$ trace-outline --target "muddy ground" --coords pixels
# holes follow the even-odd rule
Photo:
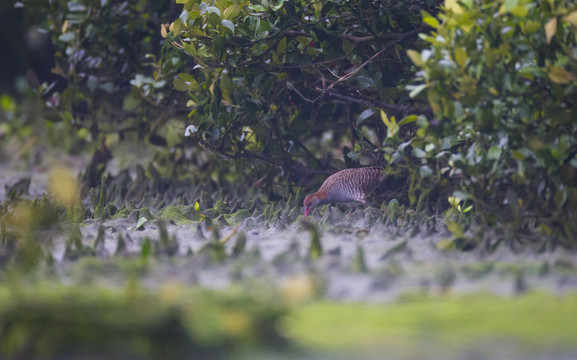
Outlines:
[[[252,286],[255,282],[284,291],[294,289],[295,297],[314,298],[350,303],[394,304],[407,295],[459,296],[468,294],[489,293],[511,299],[533,291],[560,297],[577,292],[577,254],[563,248],[535,243],[516,243],[508,240],[507,234],[486,234],[479,245],[465,250],[449,246],[452,236],[441,217],[422,217],[406,211],[394,219],[381,208],[358,209],[346,217],[347,208],[332,206],[314,210],[307,220],[302,219],[302,206],[293,200],[273,204],[255,203],[249,197],[259,193],[253,189],[241,199],[193,184],[180,183],[166,193],[156,193],[148,187],[123,204],[115,194],[113,184],[108,199],[117,209],[127,208],[122,216],[119,211],[106,220],[88,218],[79,226],[66,225],[48,233],[50,252],[55,263],[56,277],[65,284],[83,282],[113,287],[127,282],[128,276],[115,261],[118,256],[140,257],[143,245],[152,243],[158,251],[148,272],[141,277],[142,284],[152,289],[171,283],[215,289],[225,289],[236,286]],[[31,179],[24,196],[33,199],[45,193],[50,169],[54,159],[33,165],[4,161],[0,166],[0,203],[6,201],[8,189],[22,179]],[[429,358],[489,359],[497,352],[499,358],[568,359],[577,354],[577,348],[562,349],[546,348],[529,354],[504,341],[497,350],[478,345],[449,354],[438,352]],[[79,256],[66,249],[67,240],[75,229],[80,229],[82,243],[95,251],[90,257]],[[210,243],[222,243],[227,256],[219,260],[217,251],[211,250]],[[316,232],[320,238],[322,257],[310,249]],[[87,159],[67,157],[65,163],[76,169]],[[414,358],[415,353],[410,351],[390,358]],[[117,162],[109,169],[113,176],[120,174]],[[169,244],[161,244],[163,227],[167,232]],[[137,176],[133,165],[127,173],[134,182]],[[326,353],[319,355],[308,354],[304,358],[326,358]],[[85,207],[92,213],[90,199],[84,199]],[[346,358],[353,357],[349,351],[339,355]],[[366,356],[380,358],[374,354]]]

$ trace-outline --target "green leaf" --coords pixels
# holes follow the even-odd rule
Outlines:
[[[440,250],[449,250],[453,248],[454,246],[454,244],[452,240],[447,238],[444,238],[437,242],[436,247]]]
[[[220,24],[221,24],[222,21],[219,15],[214,12],[211,12],[208,18],[208,23],[213,26],[215,27]]]
[[[196,80],[191,74],[185,73],[180,73],[179,75],[178,73],[178,78],[179,78],[185,81],[190,82],[196,82]]]
[[[423,19],[423,22],[436,29],[440,26],[438,19],[432,16],[425,11],[423,10],[421,10],[421,15]]]
[[[232,33],[236,32],[235,31],[235,27],[233,23],[229,20],[222,20],[221,23],[223,26],[231,30]]]
[[[460,198],[453,196],[452,196],[448,198],[448,201],[452,207],[456,209],[458,208],[460,203],[462,200]]]
[[[200,89],[200,86],[196,80],[192,75],[184,73],[178,74],[178,78],[173,81],[173,86],[179,91],[183,91],[196,90]]]
[[[172,29],[171,31],[174,36],[178,36],[180,32],[181,26],[182,28],[182,23],[180,19],[176,19],[171,25]]]
[[[362,122],[370,117],[375,113],[373,109],[366,109],[357,117],[356,124],[357,126],[361,124]]]
[[[214,3],[214,4],[220,11],[224,10],[227,2],[229,3],[232,1],[228,0],[216,0]]]
[[[520,5],[511,9],[510,12],[514,15],[518,17],[524,17],[528,15],[529,11],[529,10],[526,6]]]
[[[466,64],[468,58],[466,50],[462,47],[457,47],[455,50],[455,60],[458,65],[462,68],[464,68]]]
[[[428,85],[426,84],[421,84],[419,85],[413,86],[415,85],[408,85],[406,89],[411,90],[409,94],[409,97],[414,98],[421,92],[425,89],[426,89]]]
[[[420,159],[426,157],[426,152],[423,150],[417,147],[415,147],[412,149],[412,153],[416,158]]]
[[[441,98],[438,92],[432,88],[428,88],[427,94],[427,98],[430,106],[435,114],[439,113],[441,109],[441,107],[439,104],[439,102]]]
[[[389,129],[398,127],[398,124],[396,124],[396,121],[394,116],[389,119],[389,118],[384,110],[381,109],[380,111],[381,119],[387,128]]]
[[[464,235],[463,229],[462,228],[460,224],[456,222],[449,222],[447,225],[447,229],[456,237],[463,237]]]
[[[196,50],[195,46],[191,44],[184,42],[183,41],[183,46],[187,53],[188,53],[193,56],[199,55],[198,54],[198,52]]]
[[[354,161],[358,161],[360,154],[359,152],[354,151],[350,151],[347,155],[348,158]]]
[[[456,14],[458,15],[463,13],[463,10],[460,5],[459,5],[457,0],[445,0],[445,8],[454,14]]]
[[[505,0],[504,4],[507,11],[511,11],[510,10],[518,5],[519,0]]]
[[[264,6],[260,5],[249,5],[249,9],[250,9],[257,12],[266,12],[266,8]],[[289,4],[289,2],[285,2],[284,4]]]
[[[286,45],[287,41],[286,37],[283,37],[279,42],[277,46],[277,50],[276,50],[278,54],[282,54],[286,49]]]
[[[184,10],[186,11],[183,11],[179,17],[180,21],[181,19],[182,24],[186,24],[188,19],[188,11]]]
[[[419,67],[423,67],[425,64],[425,62],[423,61],[420,53],[414,50],[407,50],[407,54],[411,60],[415,65]]]
[[[224,10],[223,17],[226,19],[231,20],[235,18],[239,15],[241,8],[238,4],[232,4]]]
[[[215,14],[219,16],[220,18],[221,13],[217,6],[208,6],[207,9],[206,9],[209,14]]]
[[[358,81],[359,87],[360,90],[364,90],[368,88],[374,88],[375,86],[373,79],[369,77],[365,76],[357,76],[356,80]]]
[[[443,150],[447,150],[456,145],[460,142],[459,141],[455,135],[451,135],[446,137],[441,140],[441,149]]]
[[[148,220],[146,217],[140,217],[137,222],[135,229],[139,229],[140,228],[149,221]]]
[[[488,159],[491,160],[497,160],[500,158],[502,151],[503,150],[499,147],[497,146],[493,146],[489,149],[488,154]]]
[[[402,119],[399,123],[399,126],[407,124],[413,122],[417,120],[418,116],[413,114],[413,115],[406,116],[406,117]]]
[[[199,29],[193,29],[189,31],[187,31],[186,35],[192,38],[204,37],[208,36],[201,30]],[[196,50],[195,46],[191,44],[186,44],[188,43],[184,42],[184,46],[187,51],[188,51],[187,45],[192,46],[190,47],[195,48],[193,51],[194,51],[194,55],[198,54],[198,52]]]
[[[433,173],[433,172],[429,166],[425,165],[421,166],[419,170],[420,170],[420,174],[422,178],[426,178],[432,175]]]
[[[76,33],[70,32],[68,32],[63,34],[58,37],[58,40],[66,42],[76,39]]]
[[[173,81],[173,85],[176,90],[181,91],[187,91],[189,90],[189,86],[186,82],[181,79],[176,79]]]

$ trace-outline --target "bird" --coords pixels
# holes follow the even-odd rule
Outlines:
[[[342,203],[361,202],[365,207],[367,204],[366,197],[382,183],[386,177],[383,167],[373,166],[374,167],[355,168],[345,169],[337,172],[326,179],[317,192],[307,195],[303,201],[304,209],[305,218],[311,210],[320,205],[330,203]]]

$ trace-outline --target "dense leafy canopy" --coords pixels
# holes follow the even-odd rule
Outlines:
[[[577,8],[574,3],[542,1],[468,2],[459,3],[446,1],[446,13],[437,18],[425,14],[424,21],[435,28],[435,33],[422,37],[427,43],[420,52],[410,51],[413,61],[423,69],[413,92],[425,91],[429,103],[435,114],[435,120],[423,124],[412,144],[423,150],[422,162],[430,167],[440,177],[458,177],[460,191],[455,195],[462,200],[472,199],[490,220],[510,221],[518,226],[537,223],[542,234],[560,230],[571,236],[576,233],[574,219],[577,209],[576,168],[577,164]]]
[[[120,2],[98,1],[71,2],[67,1],[51,1],[46,12],[48,14],[47,25],[54,39],[56,64],[53,72],[59,75],[67,82],[63,91],[51,92],[48,104],[59,111],[65,121],[73,121],[84,126],[108,131],[113,130],[122,131],[122,126],[125,122],[134,127],[135,118],[151,115],[147,113],[142,114],[137,106],[141,97],[146,97],[149,103],[158,106],[167,106],[172,104],[162,102],[163,96],[153,91],[164,86],[164,82],[157,72],[148,71],[155,68],[154,54],[160,52],[161,42],[156,30],[163,18],[169,15],[170,1],[152,2],[133,1]],[[139,90],[131,93],[131,84]],[[151,73],[153,77],[145,77],[143,73]],[[141,118],[141,122],[155,119]],[[41,88],[44,92],[50,89]]]
[[[563,219],[574,217],[577,190],[574,186],[576,164],[575,111],[575,9],[561,4],[555,7],[548,1],[464,2],[446,1],[443,12],[436,18],[424,2],[398,3],[363,1],[281,2],[218,1],[209,3],[183,0],[184,12],[162,33],[172,45],[191,57],[189,72],[179,74],[173,86],[189,93],[190,120],[194,125],[194,139],[206,149],[233,159],[255,158],[289,171],[308,166],[320,168],[351,166],[385,162],[391,172],[409,175],[408,201],[448,199],[457,214],[470,211],[474,202],[485,222],[503,221],[512,223],[515,229],[538,225],[541,232],[549,234],[557,219],[564,223],[566,234],[574,233]],[[417,102],[425,95],[433,116],[410,99],[406,88]],[[256,165],[237,160],[235,170],[241,172]],[[424,71],[416,75],[405,53]],[[422,49],[405,52],[407,43]],[[418,132],[404,125],[416,121]],[[422,42],[415,44],[415,34],[421,33]],[[463,235],[460,226],[454,232]]]
[[[406,45],[414,43],[419,33],[428,29],[420,20],[420,9],[434,10],[434,2],[326,1],[319,2],[299,1],[258,2],[221,0],[213,2],[191,1],[176,1],[184,4],[184,12],[162,34],[185,56],[189,71],[178,74],[173,86],[189,94],[190,121],[194,126],[194,140],[206,149],[228,158],[236,159],[233,170],[240,173],[253,171],[258,165],[253,158],[286,171],[293,180],[299,179],[294,174],[311,173],[310,169],[325,170],[363,164],[384,163],[381,154],[383,147],[394,152],[387,141],[386,127],[379,117],[378,108],[398,117],[429,110],[415,105],[403,88],[412,78],[414,69],[406,54]],[[171,62],[174,52],[167,52],[163,62]]]

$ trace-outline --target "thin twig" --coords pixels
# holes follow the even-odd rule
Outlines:
[[[307,98],[290,83],[287,85],[292,89],[304,100],[311,103],[315,103],[321,99],[333,89],[338,84],[346,81],[354,76],[367,65],[371,63],[380,56],[387,50],[400,42],[412,37],[424,30],[427,26],[421,26],[419,28],[398,36],[398,39],[389,43],[384,45],[382,49],[380,50],[349,73],[339,78],[328,86],[323,88],[319,95],[315,98],[311,99]]]
[[[223,150],[218,149],[202,140],[200,137],[196,137],[197,144],[204,150],[225,157],[232,159],[252,158],[257,159],[276,166],[289,171],[294,171],[299,172],[303,174],[309,175],[316,174],[330,174],[334,172],[334,169],[316,170],[295,165],[289,167],[285,164],[278,161],[272,158],[258,154],[245,151],[241,153],[229,153]]]
[[[362,104],[368,107],[377,107],[391,112],[392,114],[397,116],[405,114],[428,114],[432,111],[427,107],[419,107],[408,105],[394,105],[377,100],[357,98],[344,95],[332,91],[324,94],[327,96],[333,97],[340,100]],[[317,88],[313,88],[314,91],[321,92],[322,90]]]

